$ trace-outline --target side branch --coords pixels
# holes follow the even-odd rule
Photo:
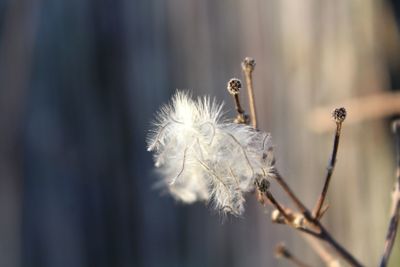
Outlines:
[[[346,261],[352,266],[361,267],[362,265],[356,258],[337,242],[331,235],[323,226],[320,222],[312,217],[310,212],[307,208],[299,199],[290,188],[289,186],[279,174],[276,170],[275,179],[296,205],[299,210],[301,211],[305,218],[311,225],[319,230],[319,233],[315,233],[315,237],[326,242],[333,249]],[[302,230],[302,228],[297,228],[298,230]],[[304,233],[310,233],[302,231]]]
[[[338,108],[333,111],[332,115],[336,123],[336,130],[334,140],[333,148],[330,161],[327,169],[327,173],[325,178],[325,182],[321,193],[319,198],[313,211],[313,217],[317,220],[322,216],[321,211],[327,194],[330,183],[331,178],[333,173],[336,161],[337,153],[339,145],[342,123],[346,117],[346,110],[343,108]]]
[[[274,178],[282,188],[285,192],[291,199],[297,207],[298,209],[304,216],[308,221],[312,222],[313,220],[310,213],[307,208],[296,195],[282,177],[279,173],[280,172],[276,171]]]
[[[392,203],[390,220],[385,242],[383,254],[381,258],[380,267],[384,267],[387,266],[389,259],[395,240],[399,222],[400,212],[400,120],[396,120],[393,124],[393,130],[396,136],[397,160],[396,180],[394,190],[392,196]]]
[[[331,253],[331,252],[326,249],[322,244],[321,246],[320,240],[317,239],[311,236],[306,234],[302,234],[303,238],[308,242],[311,247],[319,256],[326,266],[331,267],[339,267],[341,266],[339,260],[334,257]]]
[[[346,260],[347,262],[353,266],[357,267],[361,267],[363,266],[356,258],[337,242],[325,228],[318,222],[318,225],[321,231],[320,236],[321,240],[323,240],[331,246],[338,254],[342,256],[342,258]]]
[[[253,128],[257,129],[257,119],[255,103],[254,95],[253,82],[252,73],[254,70],[256,64],[254,59],[249,57],[247,57],[243,60],[242,64],[242,68],[245,77],[248,96],[250,110],[251,118],[250,122],[251,121]]]

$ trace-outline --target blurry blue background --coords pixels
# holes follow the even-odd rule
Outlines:
[[[337,169],[331,189],[331,207],[325,222],[341,242],[369,267],[377,263],[383,244],[394,170],[392,142],[388,128],[390,118],[399,112],[398,101],[385,113],[382,101],[369,113],[369,105],[357,106],[360,97],[388,94],[390,99],[399,99],[395,89],[399,88],[399,65],[398,4],[382,1],[343,0],[325,3],[316,0],[298,1],[210,1],[52,0],[1,0],[0,5],[0,266],[75,266],[215,267],[256,266],[288,266],[287,262],[274,260],[273,249],[277,241],[284,240],[294,253],[316,266],[322,264],[314,252],[292,231],[268,222],[270,209],[261,208],[250,195],[244,216],[223,221],[203,204],[183,206],[152,188],[157,179],[153,168],[151,154],[146,151],[145,137],[154,113],[176,89],[191,89],[194,95],[209,94],[225,101],[227,109],[233,108],[224,88],[227,80],[234,76],[241,76],[240,62],[246,55],[258,60],[255,79],[260,128],[272,132],[281,171],[311,208],[318,195],[331,145],[330,105],[349,103],[349,127],[345,128]],[[397,266],[399,245],[390,264]],[[326,111],[318,120],[319,110]]]

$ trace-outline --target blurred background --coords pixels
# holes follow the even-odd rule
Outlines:
[[[279,170],[309,207],[313,206],[321,189],[332,145],[334,124],[329,115],[333,106],[346,106],[349,116],[344,125],[336,169],[329,192],[330,209],[323,220],[337,239],[367,266],[376,266],[382,250],[388,221],[390,194],[394,179],[394,149],[389,122],[400,110],[400,40],[399,35],[400,5],[397,1],[357,0],[322,1],[262,0],[233,1],[159,0],[144,1],[132,0],[0,0],[0,266],[80,267],[93,266],[195,267],[290,266],[287,262],[274,259],[274,246],[282,240],[291,251],[313,266],[322,266],[321,259],[295,231],[270,223],[270,209],[262,207],[249,195],[244,218],[229,218],[224,221],[203,204],[188,206],[177,203],[152,187],[157,180],[152,163],[152,155],[146,151],[145,137],[154,113],[167,101],[176,88],[192,90],[194,96],[208,94],[226,102],[227,109],[233,109],[232,101],[224,89],[230,77],[242,77],[240,63],[245,56],[255,57],[257,63],[254,82],[260,129],[272,132]],[[400,241],[398,237],[390,266],[400,266]],[[277,196],[283,203],[291,205],[278,191]]]

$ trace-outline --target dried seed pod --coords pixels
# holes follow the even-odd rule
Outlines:
[[[242,84],[240,80],[241,79],[233,78],[229,80],[227,84],[227,88],[228,92],[232,95],[238,95],[242,86]]]
[[[243,71],[249,71],[249,72],[253,71],[256,65],[256,63],[254,59],[250,57],[246,57],[243,61],[242,63],[242,67]]]
[[[336,123],[341,123],[345,120],[347,113],[345,108],[341,107],[342,108],[337,108],[333,110],[332,115],[332,116]]]

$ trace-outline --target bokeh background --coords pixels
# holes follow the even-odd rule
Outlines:
[[[312,207],[320,191],[331,148],[334,124],[330,119],[331,107],[346,106],[349,113],[343,131],[337,166],[329,193],[330,210],[323,220],[335,236],[367,266],[376,266],[382,249],[387,225],[391,191],[394,179],[394,150],[389,121],[400,111],[400,70],[399,5],[397,1],[360,0],[321,1],[317,0],[248,0],[244,1],[148,0],[0,0],[0,266],[81,267],[91,266],[196,267],[289,266],[288,262],[274,259],[274,246],[283,240],[291,251],[313,266],[323,266],[321,261],[302,238],[293,231],[270,223],[270,209],[262,207],[249,195],[244,218],[229,218],[224,221],[203,204],[188,206],[177,203],[152,187],[157,180],[152,164],[152,156],[145,149],[145,137],[154,113],[177,89],[190,89],[194,96],[208,94],[226,103],[227,109],[233,109],[232,102],[225,90],[227,80],[234,76],[241,77],[240,61],[246,56],[253,56],[257,62],[255,73],[256,101],[261,129],[272,133],[279,169],[308,206]],[[392,266],[400,266],[399,239],[390,262]],[[290,205],[284,195],[276,192],[282,202]]]

